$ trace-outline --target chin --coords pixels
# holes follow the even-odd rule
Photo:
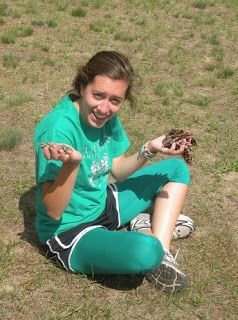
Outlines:
[[[102,122],[104,123],[99,123],[92,121],[89,120],[87,123],[89,126],[96,128],[100,128],[104,126],[107,121]]]
[[[89,125],[95,128],[99,128],[103,127],[110,118],[108,118],[105,120],[101,122],[100,121],[96,121],[93,119],[91,119],[90,116],[87,120],[89,121],[87,121]]]

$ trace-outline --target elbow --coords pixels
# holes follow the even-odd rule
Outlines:
[[[127,178],[125,177],[118,177],[117,176],[116,181],[121,182],[125,180]]]
[[[54,210],[54,212],[50,210],[47,210],[47,213],[49,217],[55,221],[59,221],[61,219],[61,215],[63,214],[57,214]]]
[[[116,174],[111,172],[111,174],[113,178],[114,179],[119,182],[120,182],[126,179],[124,178],[126,177],[120,177],[120,175],[116,175]]]
[[[111,172],[110,172],[112,176],[115,180],[120,182],[124,180],[128,177],[128,175],[122,174],[121,170],[117,170],[113,169],[115,170],[111,170]]]
[[[51,208],[49,204],[48,205],[47,201],[43,201],[44,205],[46,209],[47,215],[52,219],[56,221],[59,221],[61,218],[62,212],[57,212],[59,211],[54,208]]]

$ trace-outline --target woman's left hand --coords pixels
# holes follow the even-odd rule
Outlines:
[[[147,148],[148,147],[149,152],[155,153],[159,152],[170,155],[182,155],[187,147],[187,144],[185,139],[184,142],[181,143],[179,149],[177,149],[176,144],[177,143],[173,143],[171,147],[172,148],[166,148],[164,147],[162,142],[165,137],[165,135],[164,135],[149,141]]]

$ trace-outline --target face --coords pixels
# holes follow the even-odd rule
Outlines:
[[[125,99],[125,96],[128,85],[125,80],[115,80],[105,76],[97,75],[91,83],[89,83],[86,87],[81,89],[81,97],[79,107],[79,111],[81,116],[86,123],[91,126],[95,128],[100,128],[111,118],[119,111]]]

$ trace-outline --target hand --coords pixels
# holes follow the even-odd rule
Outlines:
[[[189,147],[189,146],[185,139],[180,145],[179,148],[177,148],[176,143],[173,143],[171,147],[172,148],[166,148],[164,147],[162,142],[165,137],[165,135],[164,135],[150,141],[147,146],[149,151],[153,153],[160,152],[171,155],[181,155],[184,153],[185,149]]]
[[[70,146],[65,144],[57,143],[53,143],[49,142],[51,143],[41,143],[40,145],[44,150],[44,154],[47,159],[50,160],[50,159],[57,160],[64,162],[64,163],[69,162],[80,162],[82,159],[82,154],[74,149]]]

